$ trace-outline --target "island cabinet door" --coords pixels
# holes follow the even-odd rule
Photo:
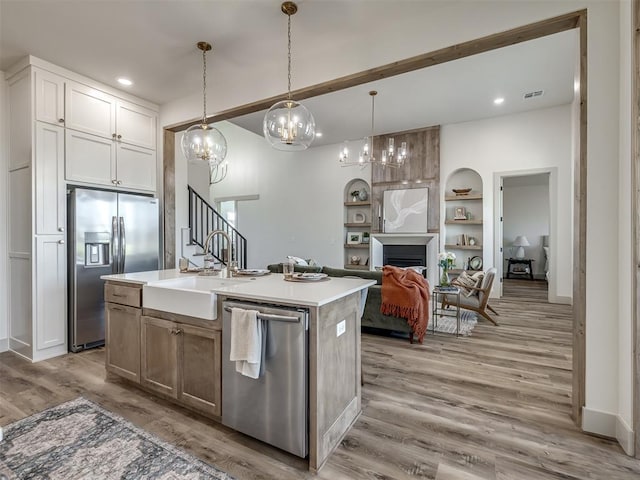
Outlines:
[[[206,413],[221,416],[221,331],[200,328],[181,324],[179,328],[180,346],[179,350],[180,362],[180,379],[179,398],[183,403]]]
[[[140,382],[140,329],[141,309],[126,306],[106,303],[106,366],[108,371],[138,383]]]
[[[177,360],[178,328],[177,323],[143,315],[141,323],[141,383],[146,387],[177,399]]]

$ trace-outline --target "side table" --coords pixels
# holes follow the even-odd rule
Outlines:
[[[534,280],[532,263],[535,259],[528,259],[508,258],[507,274],[506,277],[507,279],[511,278],[511,275],[528,275],[530,280]]]
[[[456,317],[456,335],[458,338],[460,331],[460,296],[461,292],[459,288],[455,287],[436,286],[433,290],[432,299],[432,317],[433,321],[432,326],[432,331],[435,335],[435,330],[437,326],[438,318],[446,316]],[[438,308],[438,299],[441,301],[444,295],[451,295],[456,297],[455,308],[455,312],[448,312],[441,308]]]

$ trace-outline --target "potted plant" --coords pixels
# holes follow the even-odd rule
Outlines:
[[[355,190],[350,193],[350,194],[352,198],[352,201],[355,202],[359,201],[360,190]]]

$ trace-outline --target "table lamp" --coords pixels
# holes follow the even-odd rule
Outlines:
[[[517,259],[521,259],[525,258],[525,252],[524,247],[529,246],[530,246],[530,244],[525,235],[518,235],[512,245],[513,246],[518,247],[515,256]]]

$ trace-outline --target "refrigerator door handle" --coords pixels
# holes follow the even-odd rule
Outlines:
[[[124,273],[126,256],[126,237],[124,217],[120,217],[120,258],[121,266],[120,273]]]
[[[112,216],[112,221],[111,244],[111,255],[112,273],[119,273],[119,263],[120,261],[118,253],[119,249],[119,242],[116,241],[116,233],[118,229],[117,218],[116,216]]]

